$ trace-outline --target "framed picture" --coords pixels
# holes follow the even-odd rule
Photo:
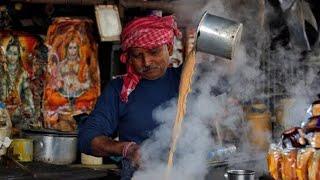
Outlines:
[[[96,19],[100,36],[101,41],[118,41],[120,40],[120,36],[122,29],[121,23],[117,6],[113,5],[96,5],[95,8]]]

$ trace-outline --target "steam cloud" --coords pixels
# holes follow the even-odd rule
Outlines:
[[[170,179],[184,180],[205,179],[209,169],[207,164],[208,152],[217,147],[221,146],[217,140],[216,133],[216,122],[219,122],[220,126],[227,129],[228,133],[224,134],[224,138],[237,145],[240,151],[236,157],[229,157],[230,165],[238,168],[253,169],[262,172],[266,172],[265,151],[252,153],[252,147],[248,141],[246,133],[250,130],[244,118],[243,105],[258,99],[271,104],[270,109],[275,108],[278,98],[289,97],[295,100],[285,111],[284,121],[287,127],[300,125],[301,121],[305,118],[305,113],[308,106],[316,97],[318,86],[316,82],[317,72],[304,64],[308,61],[314,61],[319,60],[319,48],[303,57],[298,49],[277,45],[271,49],[272,38],[279,34],[281,28],[269,29],[267,25],[262,25],[258,15],[260,6],[253,0],[246,1],[236,0],[231,1],[217,0],[211,0],[200,10],[195,12],[191,9],[182,9],[177,12],[177,17],[192,17],[190,24],[195,23],[206,9],[213,14],[242,22],[244,26],[241,45],[237,49],[234,61],[227,61],[210,55],[197,52],[197,61],[202,61],[197,66],[192,87],[192,92],[188,98],[187,112],[183,122],[182,133],[179,139],[175,155],[174,166],[170,175]],[[175,118],[177,98],[153,111],[154,116],[161,124],[154,132],[151,138],[145,141],[141,148],[142,153],[143,167],[134,174],[134,179],[143,180],[156,179],[163,179],[166,171],[167,159],[173,124]],[[265,24],[271,23],[278,18],[278,14],[267,2],[264,7],[264,20]],[[246,165],[242,167],[237,163],[249,159],[260,159],[259,164]],[[264,134],[264,136],[271,138],[271,134]],[[193,1],[184,0],[183,2],[188,3]],[[237,138],[236,142],[232,141]],[[225,137],[227,135],[232,137]]]

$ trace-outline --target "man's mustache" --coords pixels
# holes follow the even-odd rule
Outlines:
[[[154,69],[159,69],[160,67],[161,66],[153,65],[148,65],[150,66],[141,67],[143,68],[139,69],[139,73],[144,73]]]

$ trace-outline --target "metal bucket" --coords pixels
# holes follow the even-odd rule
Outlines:
[[[225,173],[225,178],[229,180],[254,180],[255,176],[255,171],[249,170],[228,170],[226,174]]]
[[[241,37],[242,30],[243,24],[227,19],[210,14],[207,12],[205,12],[200,21],[197,30],[196,46],[196,50],[199,51],[218,56],[228,59],[232,60],[233,58],[235,49],[238,45],[240,41]]]

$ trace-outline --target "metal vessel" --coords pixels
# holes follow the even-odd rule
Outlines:
[[[226,174],[225,173],[225,178],[229,180],[254,180],[255,175],[255,171],[249,170],[228,170]]]
[[[37,161],[53,164],[69,164],[73,163],[76,159],[77,151],[77,135],[75,134],[50,133],[40,132],[25,131],[24,134],[27,138],[33,139],[34,143],[34,160]]]
[[[232,60],[234,55],[235,50],[240,42],[243,24],[221,17],[210,14],[207,12],[205,12],[200,21],[197,30],[196,46],[196,50],[199,51],[218,56],[228,59]]]

